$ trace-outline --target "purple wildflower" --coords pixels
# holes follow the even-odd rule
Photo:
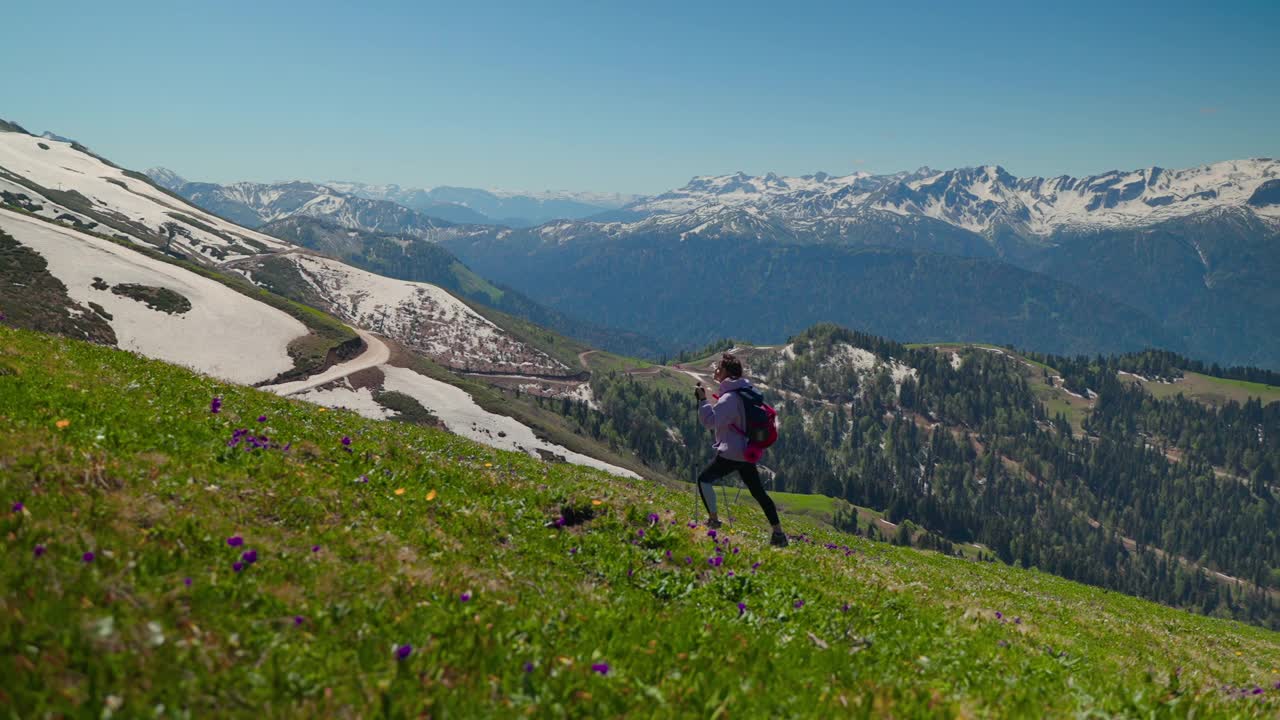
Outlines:
[[[592,670],[602,675],[607,675],[610,671],[610,665],[606,662],[602,662],[600,663],[594,663],[591,667]]]
[[[183,582],[186,587],[191,587],[193,582],[191,577],[185,577]]]
[[[801,599],[797,599],[793,604],[794,608],[799,609],[805,606],[805,601]]]
[[[665,558],[667,559],[671,559],[672,555],[672,554],[671,550],[667,550],[665,553]]]
[[[395,655],[397,659],[402,661],[408,658],[413,651],[412,645],[407,643],[397,647],[395,651]]]
[[[91,563],[95,560],[96,556],[93,551],[86,551],[82,556],[82,561],[85,563]]]
[[[232,566],[233,571],[237,573],[241,572],[245,567],[244,563],[239,561],[235,561]]]
[[[46,547],[41,544],[36,544],[33,549],[33,553],[34,557],[41,557],[46,551]]]
[[[570,554],[572,555],[576,555],[578,551],[578,547],[574,547],[570,549]]]
[[[711,529],[707,531],[707,536],[711,538],[716,538],[718,533],[715,529]]]
[[[556,528],[561,528],[565,526],[567,521],[563,516],[558,516],[553,523]]]
[[[267,417],[264,413],[263,415],[258,416],[257,421],[260,423],[264,423],[267,421]]]
[[[850,608],[850,604],[846,602],[846,603],[843,604],[842,608],[842,612],[847,613],[849,612]]]
[[[740,617],[745,614],[746,609],[747,605],[743,602],[739,602],[737,605]]]
[[[692,564],[692,559],[691,557],[687,557],[685,558],[686,564]]]
[[[213,414],[219,414],[222,404],[222,399],[219,395],[212,398],[210,405],[210,412]]]
[[[369,479],[366,474],[363,474],[356,479],[356,483],[367,484]]]
[[[352,443],[350,436],[343,436],[341,439],[341,444],[345,447],[350,447]]]
[[[652,525],[657,523],[660,519],[659,515],[655,513],[650,513],[647,518],[648,522]]]
[[[637,531],[637,536],[642,538],[645,536],[645,532],[642,528]]]
[[[302,615],[295,616],[293,621],[295,626],[300,626],[304,624],[305,620]]]
[[[1255,687],[1252,691],[1253,696],[1254,695],[1259,695],[1263,693],[1263,689],[1260,687]]]
[[[761,562],[758,561],[752,564],[752,570],[756,570],[761,566]]]
[[[526,673],[532,673],[534,669],[534,664],[530,661],[526,661],[523,666],[523,671]]]
[[[13,503],[11,509],[13,513],[21,513],[25,507],[21,500],[17,502]]]
[[[472,593],[469,591],[465,591],[459,595],[460,601],[464,603],[469,602],[472,598]]]
[[[1014,623],[1020,625],[1022,622],[1020,616],[1014,618]]]
[[[317,553],[321,550],[321,546],[317,544],[312,546],[311,550],[313,553]]]
[[[243,545],[243,539],[240,535],[236,535],[230,537],[226,539],[226,544],[231,547],[239,547]]]
[[[999,620],[1003,620],[1003,615],[1001,612],[997,611],[995,613],[995,618]]]
[[[242,561],[247,565],[254,564],[258,558],[257,552],[254,550],[244,551],[241,557]]]
[[[738,555],[740,551],[739,547],[734,546],[732,550],[732,553],[736,555],[737,553]]]

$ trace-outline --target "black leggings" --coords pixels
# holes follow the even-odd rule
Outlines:
[[[775,504],[763,488],[757,466],[751,462],[729,460],[717,454],[716,460],[697,477],[699,493],[709,513],[712,512],[712,501],[708,501],[707,493],[711,492],[714,499],[713,483],[736,470],[753,497],[762,508],[770,524],[776,526],[780,524]]]

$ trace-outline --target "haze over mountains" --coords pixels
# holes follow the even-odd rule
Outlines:
[[[637,196],[613,193],[565,192],[522,193],[444,186],[429,189],[335,181],[320,183],[296,181],[269,184],[244,182],[225,185],[189,181],[168,168],[156,167],[146,172],[157,184],[200,203],[215,204],[223,208],[223,214],[240,222],[256,225],[298,213],[316,216],[340,214],[339,205],[387,210],[381,203],[390,203],[441,220],[458,224],[491,224],[525,227],[556,219],[579,219],[614,209],[635,200]],[[398,219],[380,219],[384,227],[360,226],[379,231]],[[378,210],[364,210],[376,215]]]

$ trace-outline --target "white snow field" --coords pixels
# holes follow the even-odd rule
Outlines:
[[[515,338],[444,290],[431,284],[392,279],[352,267],[332,259],[301,253],[290,253],[286,257],[296,264],[301,274],[338,314],[349,322],[396,340],[450,368],[473,372],[560,376],[572,375],[574,371],[559,361]]]
[[[99,214],[144,226],[154,234],[166,234],[162,226],[173,223],[179,230],[173,241],[175,248],[211,263],[292,246],[277,239],[246,229],[205,212],[140,180],[127,176],[123,171],[73,147],[70,143],[13,132],[0,131],[0,190],[27,195],[46,207],[39,214],[51,217],[67,212],[65,208],[4,174],[22,177],[50,191],[76,192],[87,200]],[[125,235],[138,242],[137,233],[99,225],[93,231],[111,235]],[[71,213],[83,221],[88,219],[83,214]],[[191,219],[193,223],[182,220],[179,216]]]
[[[131,250],[116,243],[1,209],[0,229],[47,260],[49,272],[67,286],[69,296],[87,310],[89,300],[100,305],[113,316],[109,321],[121,348],[180,365],[226,380],[248,384],[264,381],[294,367],[286,347],[294,339],[307,334],[308,328],[288,314],[256,301],[213,280]],[[179,315],[151,309],[137,300],[92,287],[96,276],[112,286],[126,282],[168,288],[189,300],[193,308]]]
[[[512,418],[491,413],[479,406],[468,393],[451,385],[425,376],[405,368],[383,365],[384,381],[383,388],[388,391],[399,392],[412,397],[438,417],[451,432],[496,448],[522,451],[536,456],[537,448],[565,457],[569,462],[600,469],[612,474],[632,478],[640,477],[633,472],[572,451],[558,445],[538,439],[529,427]]]
[[[344,381],[332,387],[322,389],[312,388],[296,393],[292,397],[326,407],[351,410],[366,418],[384,420],[395,416],[394,412],[376,402],[370,389],[366,388],[353,388],[350,383]]]

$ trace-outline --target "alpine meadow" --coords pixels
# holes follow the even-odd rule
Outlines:
[[[11,74],[0,115],[0,699],[0,715],[15,718],[1274,718],[1280,716],[1280,147],[1276,5],[1245,0],[1212,5],[933,3],[916,11],[870,3],[624,5],[375,3],[348,6],[212,4],[24,6],[2,13],[0,54]]]

